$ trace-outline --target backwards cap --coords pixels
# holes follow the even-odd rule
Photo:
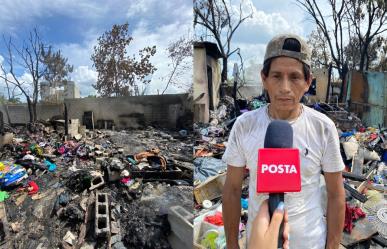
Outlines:
[[[267,59],[283,56],[294,58],[304,63],[310,67],[311,65],[311,51],[310,49],[304,40],[300,37],[296,35],[292,34],[284,34],[276,36],[267,44],[264,60],[264,63]],[[288,39],[293,39],[297,41],[300,45],[300,52],[283,49],[285,42]]]

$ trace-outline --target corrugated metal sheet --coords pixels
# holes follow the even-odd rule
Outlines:
[[[347,92],[350,93],[347,98],[350,102],[350,109],[354,112],[361,118],[363,123],[368,126],[374,126],[381,125],[385,127],[387,126],[387,73],[379,72],[351,72],[348,76],[348,85]]]

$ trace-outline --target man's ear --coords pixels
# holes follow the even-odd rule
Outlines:
[[[264,74],[262,70],[261,71],[260,73],[262,82],[264,89],[268,89],[266,87],[266,80],[267,78]]]
[[[306,84],[307,84],[305,92],[309,90],[310,87],[313,80],[313,76],[312,73],[310,73],[308,78],[307,79]]]

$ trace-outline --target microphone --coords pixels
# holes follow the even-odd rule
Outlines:
[[[258,150],[257,181],[257,193],[269,193],[269,212],[271,218],[279,203],[284,201],[284,192],[297,192],[301,191],[300,158],[298,149],[293,148],[293,130],[290,124],[286,121],[278,120],[274,120],[269,125],[266,132],[264,143],[264,148]],[[278,248],[283,248],[283,222],[282,220],[278,238]]]

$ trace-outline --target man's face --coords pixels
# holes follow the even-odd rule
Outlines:
[[[298,107],[300,100],[305,92],[308,90],[311,83],[311,78],[310,76],[306,82],[304,77],[303,66],[301,62],[293,58],[287,57],[277,57],[272,60],[269,73],[267,77],[261,72],[261,75],[264,87],[268,92],[270,99],[271,106],[278,111],[291,111]]]

